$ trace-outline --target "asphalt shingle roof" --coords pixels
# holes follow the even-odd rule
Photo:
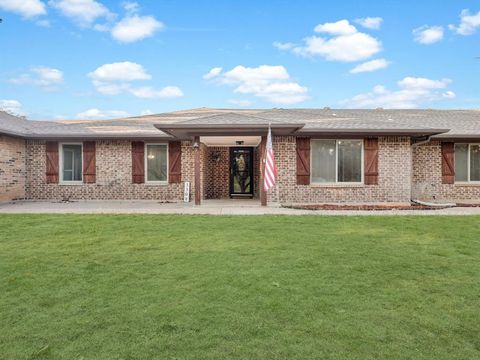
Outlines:
[[[0,133],[31,138],[167,138],[171,136],[157,129],[154,125],[182,124],[194,126],[238,125],[278,123],[300,124],[304,127],[297,132],[306,133],[318,131],[334,131],[361,130],[374,132],[381,130],[395,131],[400,129],[409,130],[441,130],[445,133],[434,136],[440,138],[480,138],[480,110],[391,110],[377,109],[373,110],[353,109],[220,109],[201,108],[159,114],[109,120],[35,121],[11,115],[0,111]]]

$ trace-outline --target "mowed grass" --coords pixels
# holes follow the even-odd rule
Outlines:
[[[240,217],[111,215],[1,215],[0,220],[0,359],[9,359],[396,359],[480,359],[480,217]]]

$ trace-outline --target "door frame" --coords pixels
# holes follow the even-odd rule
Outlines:
[[[230,147],[229,156],[229,190],[230,198],[237,197],[249,197],[254,198],[254,185],[255,181],[254,172],[254,158],[255,160],[254,151],[254,147],[237,146],[239,147]],[[250,175],[250,188],[249,192],[243,193],[235,193],[234,190],[233,169],[232,164],[233,166],[233,155],[236,150],[248,150],[249,154],[250,154],[249,158],[248,167]]]

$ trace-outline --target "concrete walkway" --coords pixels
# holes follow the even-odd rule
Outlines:
[[[438,210],[388,210],[376,211],[354,210],[305,210],[291,209],[272,206],[261,207],[259,202],[254,200],[207,200],[200,206],[195,206],[191,203],[163,203],[156,201],[125,201],[81,201],[63,202],[41,201],[19,201],[4,203],[0,203],[0,214],[11,214],[15,213],[30,214],[73,214],[197,214],[220,215],[347,215],[351,216],[356,215],[376,216],[383,215],[480,215],[480,207],[459,208],[453,208]]]

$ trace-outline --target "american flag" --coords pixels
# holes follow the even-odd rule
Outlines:
[[[274,154],[272,143],[271,131],[270,124],[269,126],[267,139],[266,146],[266,155],[264,173],[264,190],[267,191],[275,185],[277,173],[277,169]]]

